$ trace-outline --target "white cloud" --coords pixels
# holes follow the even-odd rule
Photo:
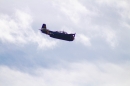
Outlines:
[[[114,48],[118,46],[118,40],[117,42],[118,39],[115,32],[114,31],[109,29],[104,29],[106,30],[102,30],[104,31],[103,34],[104,39],[106,39],[107,43],[112,47]]]
[[[130,11],[129,7],[130,9],[130,4],[129,6],[130,2],[129,0],[97,0],[98,3],[103,4],[109,5],[110,7],[117,8],[117,10],[122,17],[125,18],[129,18],[130,20],[130,15],[128,14],[130,14],[129,10]]]
[[[80,4],[78,0],[73,1],[71,0],[67,0],[65,1],[59,1],[55,2],[58,6],[60,9],[62,13],[63,11],[63,14],[67,16],[72,22],[78,24],[80,20],[82,14],[83,15],[84,15],[90,12],[90,11],[85,8],[82,4]]]
[[[130,84],[129,79],[130,81],[130,76],[129,78],[130,73],[130,69],[124,66],[114,64],[110,63],[90,63],[83,61],[85,62],[74,63],[70,63],[68,64],[64,67],[61,65],[57,67],[58,66],[53,66],[53,68],[47,69],[43,68],[39,68],[37,69],[31,70],[33,73],[33,75],[29,74],[30,73],[23,72],[13,69],[9,68],[5,66],[0,66],[0,85],[3,86],[9,86],[7,85],[14,86],[31,86],[37,86],[35,85],[42,86],[62,86],[79,86],[83,85],[100,86],[123,86],[129,86]]]
[[[56,45],[56,41],[51,41],[47,39],[44,37],[42,37],[42,32],[40,35],[40,31],[37,29],[38,30],[37,33],[32,29],[31,25],[33,21],[33,20],[32,16],[28,13],[20,10],[15,10],[17,11],[13,14],[15,15],[0,14],[0,40],[5,43],[9,43],[7,42],[19,45],[23,44],[23,45],[31,43],[37,43],[39,47],[51,47]],[[41,27],[40,25],[39,28]]]
[[[90,38],[86,36],[83,34],[78,34],[80,35],[76,35],[76,41],[83,44],[83,45],[87,46],[91,46]]]
[[[38,64],[38,66],[46,65],[53,66],[49,62],[59,63],[59,60],[63,59],[69,61],[73,59],[73,62],[79,59],[82,60],[86,59],[96,60],[101,57],[104,60],[109,59],[109,62],[114,61],[122,62],[127,60],[129,63],[129,45],[130,41],[129,32],[130,24],[129,26],[130,12],[130,1],[128,0],[85,0],[52,0],[41,0],[35,1],[27,0],[23,0],[15,1],[17,0],[12,0],[7,3],[8,0],[2,0],[0,4],[0,10],[1,8],[0,17],[0,42],[5,43],[9,43],[8,47],[12,46],[9,44],[14,44],[19,46],[26,45],[34,43],[40,48],[53,47],[57,45],[57,41],[55,41],[51,38],[44,35],[39,31],[35,30],[32,26],[36,27],[37,24],[44,22],[48,25],[47,27],[51,30],[64,30],[68,32],[76,32],[75,41],[80,44],[88,47],[93,48],[92,45],[96,49],[88,49],[88,54],[86,48],[84,47],[81,48],[80,52],[84,52],[80,58],[80,53],[74,54],[74,53],[78,47],[74,43],[72,48],[71,46],[72,51],[65,52],[67,47],[70,43],[66,45],[54,50],[52,55],[48,55],[49,52],[42,54],[39,51],[40,56],[35,53],[31,53],[31,57],[39,59],[31,59],[32,63],[28,62],[31,60],[26,60],[26,58],[22,58],[23,62],[25,61],[29,65],[33,65]],[[53,86],[84,86],[88,85],[95,86],[130,86],[130,64],[124,63],[126,65],[120,65],[109,63],[98,63],[78,62],[80,63],[70,63],[66,64],[65,63],[66,67],[61,67],[63,66],[50,68],[40,68],[31,70],[34,74],[34,75],[24,72],[19,71],[5,66],[0,66],[0,86]],[[14,50],[10,57],[6,56],[7,61],[5,62],[3,58],[0,58],[1,64],[5,64],[13,62],[13,61],[9,59],[15,59],[19,54],[19,50],[16,56]],[[22,53],[24,57],[28,57],[29,59],[30,54],[25,50],[26,54]],[[5,50],[1,53],[1,57],[9,51],[5,47]],[[115,52],[108,48],[109,44],[113,48],[117,51]],[[17,10],[13,13],[11,13],[15,8],[19,9],[23,9],[23,10]],[[29,8],[32,13],[28,12],[29,11],[24,9]],[[25,51],[20,49],[20,52]],[[32,52],[34,50],[28,49]],[[32,23],[36,23],[33,26]],[[16,63],[12,64],[16,66]],[[45,57],[45,60],[42,58]],[[103,47],[103,49],[99,47]],[[2,51],[3,47],[0,51]],[[109,58],[107,57],[112,56]],[[39,25],[38,30],[40,26]]]

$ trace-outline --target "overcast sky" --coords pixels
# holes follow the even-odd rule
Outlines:
[[[130,86],[130,0],[0,0],[0,86]],[[54,31],[65,31],[69,33],[76,33],[75,41],[71,42],[50,38],[50,37],[40,32],[39,28],[40,29],[43,23],[46,23],[48,29]]]

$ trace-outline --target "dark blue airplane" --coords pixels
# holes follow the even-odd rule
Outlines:
[[[69,41],[73,41],[75,37],[75,34],[68,34],[67,32],[61,31],[51,31],[46,28],[46,24],[43,24],[41,29],[40,29],[42,33],[44,33],[48,35],[53,38],[64,40]]]

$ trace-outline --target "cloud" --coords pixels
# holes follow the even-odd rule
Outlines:
[[[78,0],[73,1],[69,0],[65,0],[67,1],[61,2],[63,1],[59,2],[58,6],[59,4],[61,12],[65,13],[63,14],[69,17],[72,22],[78,24],[80,20],[80,16],[84,14],[87,14],[85,13],[89,11],[81,4],[80,4]]]
[[[79,86],[83,85],[100,86],[120,86],[124,85],[125,86],[129,86],[130,84],[129,79],[130,81],[130,76],[129,78],[130,72],[129,67],[127,68],[126,66],[109,63],[91,63],[84,61],[85,62],[81,62],[75,63],[77,62],[72,63],[68,63],[63,65],[58,66],[54,66],[51,68],[39,68],[32,70],[32,74],[30,74],[25,72],[17,71],[19,70],[9,68],[5,66],[0,66],[0,85],[4,86],[8,85],[13,86],[18,86],[16,85],[23,86],[30,86],[28,85],[34,86],[38,85],[39,86],[59,86],[59,85],[66,86]],[[127,63],[126,64],[127,66]]]
[[[99,0],[95,2],[99,3],[97,4],[103,5],[104,4],[110,7],[115,8],[116,8],[115,12],[117,12],[120,16],[120,18],[126,19],[126,18],[130,19],[130,15],[128,14],[130,14],[129,9],[130,11],[129,7],[130,9],[130,4],[129,6],[130,1],[128,0],[119,0],[121,1],[113,0]],[[122,21],[123,21],[123,20],[122,19]]]
[[[117,46],[118,46],[118,40],[117,42],[118,38],[115,36],[117,36],[115,32],[109,29],[105,29],[104,32],[104,37],[108,43],[108,44],[114,48]]]
[[[0,42],[1,46],[0,53],[0,86],[8,86],[6,85],[15,86],[19,85],[23,86],[60,86],[58,85],[67,86],[84,86],[88,85],[95,86],[129,86],[130,76],[129,56],[130,56],[129,50],[130,40],[130,33],[129,29],[130,27],[129,23],[130,17],[130,9],[129,0],[73,0],[39,0],[35,1],[27,0],[15,0],[7,1],[9,0],[4,0],[0,2],[0,38]],[[40,29],[42,23],[46,23],[48,29],[52,30],[57,31],[63,30],[72,33],[76,33],[75,41],[71,42],[59,41],[42,34],[38,29]],[[37,47],[43,49],[49,49],[44,51],[37,49]],[[65,62],[67,63],[62,63],[61,60]],[[23,47],[16,47],[18,46],[25,46]],[[55,48],[52,47],[58,46],[59,46]],[[50,48],[53,48],[51,51]]]
[[[90,38],[89,38],[83,34],[78,34],[80,35],[76,35],[76,41],[77,41],[86,46],[91,46],[91,43]]]
[[[26,40],[24,36],[22,33],[21,36],[19,36],[14,39],[12,35],[8,34],[7,36],[3,36],[6,37],[4,38],[10,40],[11,43],[15,42],[17,39],[19,43],[26,44],[29,40],[34,43],[37,43],[39,47],[48,46],[45,41],[48,41],[49,46],[55,46],[57,42],[53,41],[49,42],[51,40],[49,40],[44,37],[44,38],[38,33],[32,29],[32,22],[36,27],[36,24],[43,22],[47,23],[47,27],[51,30],[63,30],[69,32],[74,32],[78,35],[76,35],[77,42],[81,43],[86,46],[83,41],[79,40],[81,38],[80,33],[83,34],[92,41],[96,39],[103,40],[113,48],[113,47],[117,47],[119,43],[118,44],[119,32],[118,33],[116,28],[121,28],[119,24],[123,25],[121,26],[127,25],[125,26],[129,27],[128,20],[124,20],[122,24],[121,15],[128,18],[128,10],[129,6],[126,2],[128,1],[122,1],[124,0],[119,1],[119,2],[115,0],[114,1],[110,0],[111,1],[107,0],[103,1],[104,0],[95,1],[91,1],[79,0],[73,1],[69,0],[63,1],[55,0],[51,2],[52,1],[43,1],[39,0],[36,4],[37,6],[38,4],[40,5],[36,7],[35,8],[33,4],[36,2],[27,3],[25,4],[25,8],[29,8],[32,13],[32,14],[25,11],[21,11],[21,14],[20,12],[14,13],[16,15],[13,15],[14,17],[7,15],[9,20],[13,19],[12,20],[17,28],[24,28],[28,28],[28,32],[27,29],[24,32],[24,34],[29,33],[29,35],[33,35],[32,36],[28,36]],[[35,38],[42,37],[43,40],[39,39],[33,39],[34,37],[35,35]],[[22,7],[23,3],[25,3],[25,1],[21,1],[22,4],[18,5]],[[121,5],[122,2],[128,6]],[[15,24],[16,22],[19,23],[19,22],[22,24]],[[43,45],[39,45],[40,43],[41,41]],[[14,27],[13,23],[11,27],[11,28]],[[91,44],[89,43],[88,43],[87,46]],[[14,1],[14,3],[18,3],[16,2]],[[103,4],[107,4],[106,6]],[[1,41],[2,39],[3,37],[1,37]],[[48,5],[51,4],[51,6]],[[17,19],[15,18],[16,16],[17,18]],[[21,33],[20,30],[19,33]],[[41,7],[44,6],[46,7]],[[20,37],[23,36],[22,38]],[[115,6],[114,4],[115,2]],[[122,12],[123,10],[123,14]]]
[[[2,14],[1,12],[0,17],[0,24],[1,22],[0,26],[1,30],[0,28],[0,40],[4,43],[10,43],[18,45],[23,45],[33,43],[39,44],[37,45],[42,48],[43,47],[50,47],[55,46],[57,42],[55,41],[51,41],[44,37],[42,37],[42,33],[40,33],[39,29],[37,32],[33,30],[31,26],[33,21],[33,17],[27,12],[22,11],[20,10],[16,10],[14,14],[15,15]]]

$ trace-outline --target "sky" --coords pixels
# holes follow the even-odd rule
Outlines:
[[[0,86],[130,86],[130,4],[130,0],[0,0]],[[39,28],[40,29],[43,23],[45,23],[48,29],[54,31],[65,31],[69,33],[76,33],[75,40],[71,42],[66,41],[52,38],[40,32]]]

